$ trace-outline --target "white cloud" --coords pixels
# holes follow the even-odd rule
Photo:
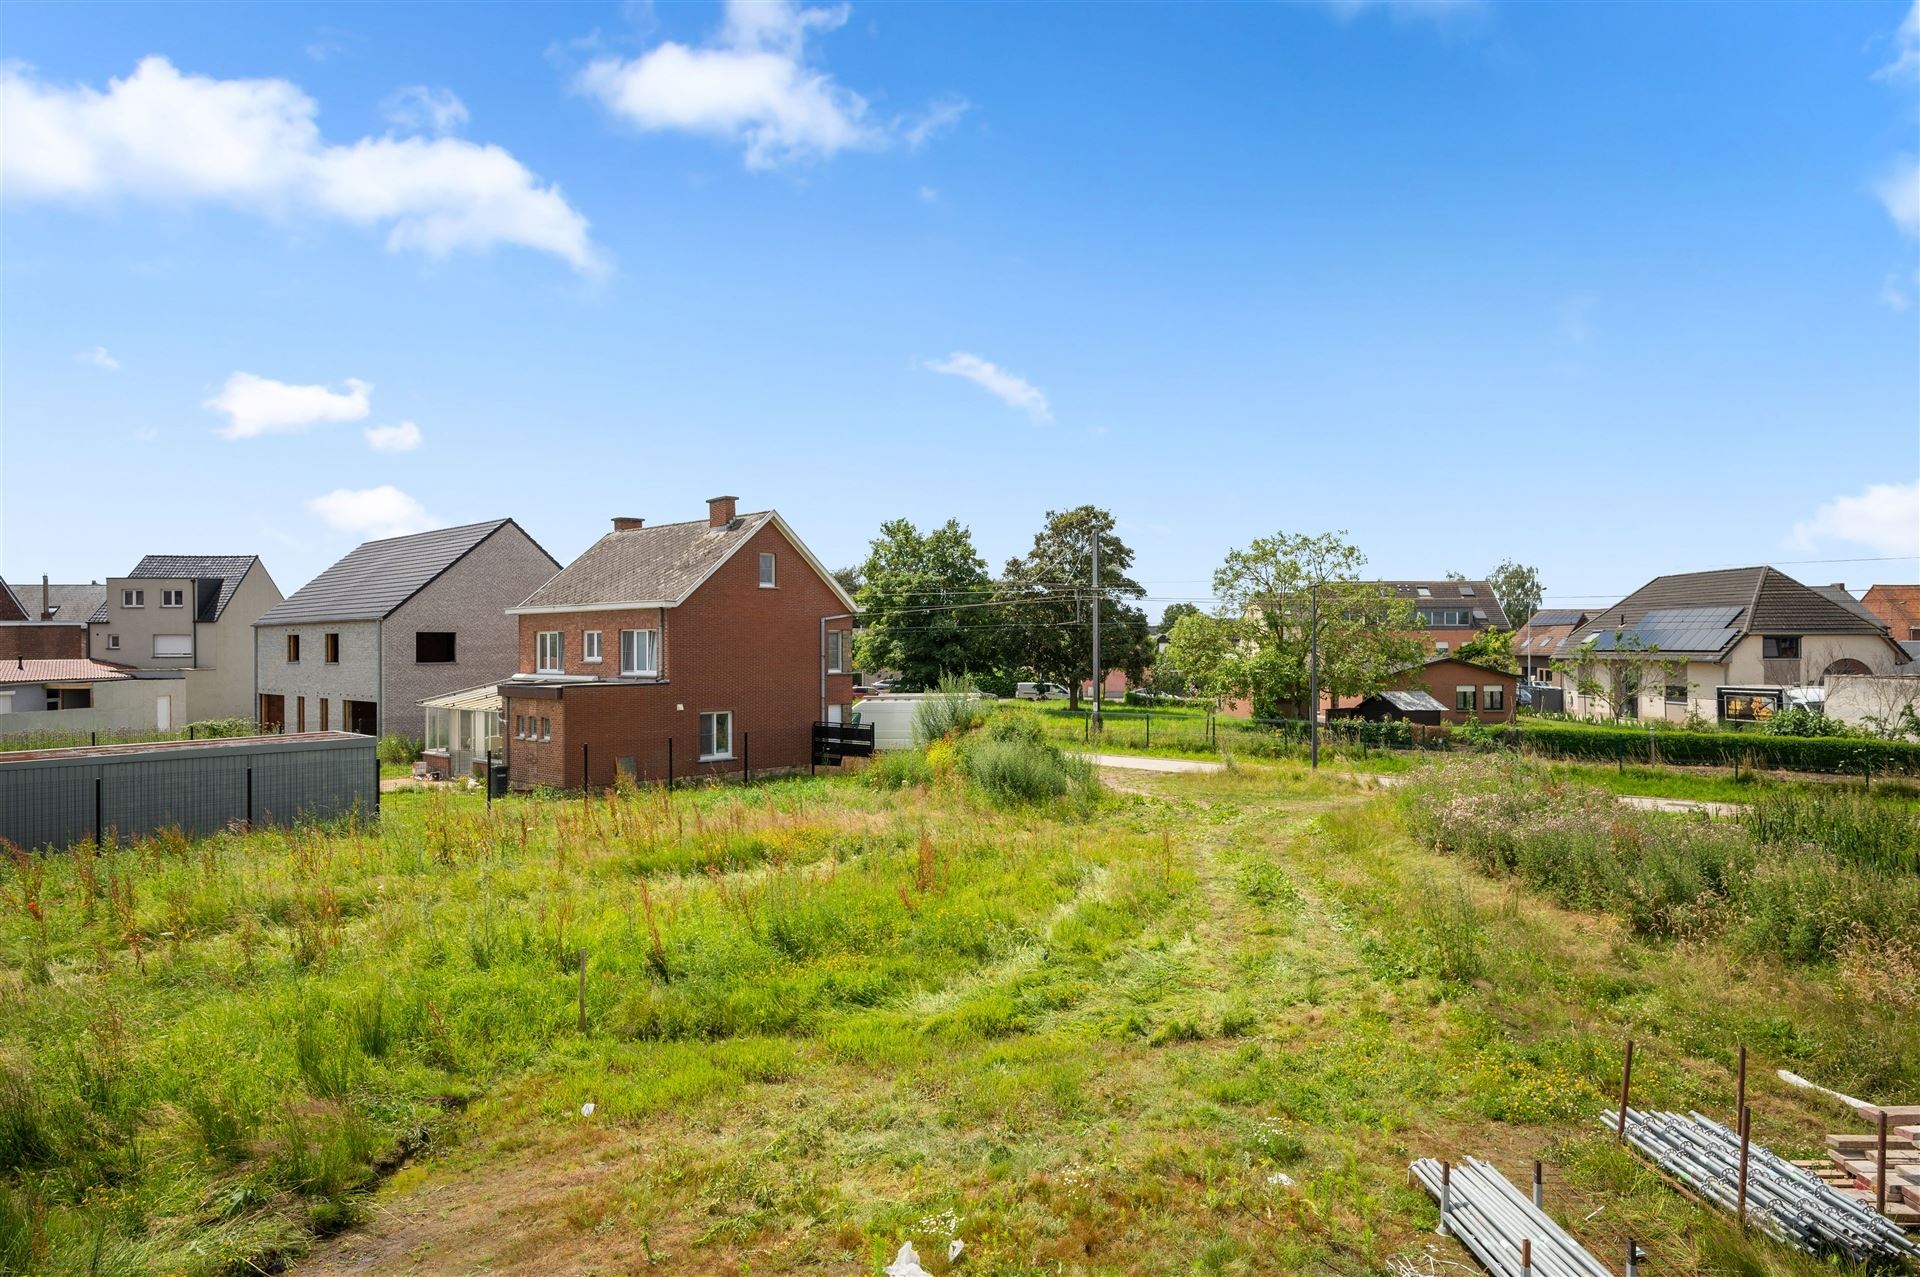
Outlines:
[[[940,196],[938,189],[928,185],[920,185],[917,190],[917,197],[922,203],[933,204],[939,202]]]
[[[1920,237],[1920,159],[1912,155],[1901,155],[1876,185],[1875,191],[1889,215],[1899,229],[1907,235]]]
[[[392,425],[366,427],[363,433],[372,449],[379,452],[402,453],[416,450],[422,446],[423,437],[418,425],[410,420]]]
[[[878,121],[871,116],[867,99],[807,62],[806,45],[811,34],[835,30],[848,20],[851,6],[802,7],[789,0],[728,0],[723,25],[711,43],[699,47],[667,41],[630,60],[607,56],[594,60],[576,77],[575,89],[595,98],[620,119],[644,131],[676,131],[715,137],[740,144],[750,169],[768,169],[798,161],[827,158],[845,149],[878,149],[899,141],[914,149],[956,120],[967,104],[957,99],[943,99],[916,120]]]
[[[450,90],[415,85],[401,88],[387,98],[383,105],[383,112],[388,120],[397,127],[411,131],[443,135],[456,131],[469,121],[469,112],[462,100]]]
[[[108,371],[118,371],[122,365],[104,346],[97,346],[74,355],[76,362],[86,363]]]
[[[369,414],[371,385],[356,379],[346,379],[344,391],[335,391],[321,385],[292,385],[239,370],[230,376],[220,393],[204,401],[204,406],[226,415],[229,423],[219,432],[226,439],[254,438],[265,434],[300,431],[320,422],[362,420]]]
[[[1897,31],[1894,40],[1894,60],[1876,72],[1876,78],[1895,79],[1920,75],[1920,0],[1915,0]]]
[[[1912,300],[1907,294],[1903,286],[1901,272],[1896,271],[1888,274],[1883,280],[1880,293],[1880,299],[1884,305],[1898,312],[1903,312],[1910,308]]]
[[[280,79],[226,80],[184,75],[162,56],[144,58],[127,78],[111,80],[106,90],[49,84],[15,63],[0,68],[0,116],[8,121],[4,152],[0,152],[0,185],[11,199],[101,203],[123,198],[168,203],[215,202],[278,219],[303,215],[385,230],[389,250],[416,249],[434,256],[509,243],[555,254],[585,273],[602,265],[585,220],[553,185],[544,185],[505,149],[449,137],[368,137],[344,146],[324,143],[316,123],[317,106],[296,85]]]
[[[1814,549],[1825,543],[1837,542],[1866,547],[1884,555],[1920,556],[1920,480],[1905,484],[1872,484],[1857,495],[1842,496],[1820,506],[1811,519],[1795,523],[1790,543],[1798,549]]]
[[[416,499],[389,484],[366,489],[338,489],[310,500],[307,507],[332,528],[368,539],[380,539],[423,531],[435,526],[436,520],[430,516]]]
[[[966,352],[955,352],[942,360],[928,361],[925,365],[930,371],[961,377],[979,386],[1009,406],[1024,411],[1035,423],[1051,423],[1053,418],[1045,393],[1026,379],[977,356]]]

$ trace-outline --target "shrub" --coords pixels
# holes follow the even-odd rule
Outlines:
[[[927,694],[916,708],[913,729],[915,743],[923,747],[936,740],[966,733],[983,722],[984,714],[977,697],[977,688],[968,678],[957,676],[942,676],[937,690]]]
[[[260,729],[254,720],[239,718],[194,721],[187,726],[194,739],[211,739],[241,737],[256,734]]]
[[[932,784],[934,772],[925,752],[917,750],[879,752],[861,774],[862,781],[882,789],[897,789]]]
[[[960,756],[966,776],[994,801],[1009,804],[1041,802],[1091,788],[1093,774],[1090,765],[1043,743],[1022,739],[994,739],[990,737],[973,740]]]
[[[1813,788],[1777,790],[1763,794],[1744,811],[1745,827],[1756,842],[1780,845],[1812,844],[1847,859],[1887,871],[1920,873],[1920,811],[1914,804],[1877,799],[1854,793]]]
[[[409,766],[421,757],[424,745],[419,739],[395,734],[388,734],[380,739],[376,750],[381,764],[396,766]]]
[[[1849,736],[1853,734],[1846,724],[1803,707],[1792,707],[1776,713],[1764,721],[1762,730],[1765,735],[1808,738]]]
[[[1697,732],[1673,729],[1648,730],[1646,725],[1625,728],[1602,725],[1534,722],[1500,732],[1501,741],[1534,752],[1572,759],[1728,766],[1736,763],[1789,770],[1846,773],[1920,773],[1920,744],[1859,738],[1775,736],[1757,732]]]

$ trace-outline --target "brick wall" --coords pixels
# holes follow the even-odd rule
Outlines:
[[[611,784],[620,758],[631,758],[641,780],[663,778],[667,740],[672,737],[675,776],[738,775],[748,752],[753,770],[806,767],[810,759],[811,727],[820,714],[820,618],[847,608],[774,525],[766,525],[685,603],[666,611],[661,643],[662,682],[654,685],[562,686],[557,700],[508,694],[506,708],[510,739],[515,715],[549,718],[551,741],[508,740],[511,781],[519,789],[540,783],[575,789],[581,782],[581,745],[586,745],[589,784]],[[519,670],[533,673],[538,632],[556,630],[564,635],[564,673],[618,675],[620,629],[659,627],[659,609],[520,616]],[[734,758],[704,765],[697,760],[701,712],[733,712]],[[850,673],[828,676],[828,703],[845,705],[853,699]],[[777,589],[758,586],[758,555],[769,550],[777,555]],[[603,662],[597,665],[582,663],[583,633],[597,628],[602,634]],[[850,629],[851,619],[828,622],[829,628]]]
[[[517,623],[505,610],[525,600],[560,569],[515,523],[502,526],[387,618],[382,627],[382,730],[420,738],[424,733],[424,715],[420,700],[506,678],[517,669]],[[456,636],[454,662],[421,664],[416,661],[416,635],[422,631],[452,631]]]
[[[1445,709],[1443,720],[1452,723],[1463,723],[1472,719],[1491,724],[1512,722],[1515,716],[1517,675],[1454,661],[1442,661],[1421,667],[1404,685],[1410,687],[1424,687]],[[1468,685],[1475,687],[1476,712],[1470,714],[1454,710],[1457,687]],[[1485,709],[1487,687],[1502,688],[1502,709],[1489,711]]]
[[[0,626],[0,660],[29,659],[80,659],[86,656],[87,632],[85,626],[65,624],[15,624]],[[100,659],[111,659],[110,653]]]
[[[295,731],[298,724],[298,698],[306,697],[306,729],[318,730],[321,699],[328,702],[328,727],[334,731],[346,728],[345,700],[378,701],[379,621],[341,621],[259,627],[254,630],[259,693],[284,695],[286,731]],[[326,664],[324,639],[327,633],[340,634],[340,662]],[[286,636],[296,632],[301,638],[299,663],[288,663]]]

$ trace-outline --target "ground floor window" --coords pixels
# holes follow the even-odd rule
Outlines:
[[[1665,688],[1664,698],[1668,704],[1685,704],[1688,699],[1688,689],[1686,684],[1668,684]]]
[[[1504,687],[1499,685],[1489,685],[1484,688],[1484,708],[1489,711],[1502,711],[1504,707]]]
[[[1454,709],[1460,712],[1473,712],[1476,707],[1476,688],[1472,686],[1457,686],[1456,691]]]
[[[708,760],[726,759],[731,757],[732,714],[728,711],[703,712],[700,716],[700,756],[703,761]]]
[[[540,718],[540,739],[544,741],[551,741],[551,736],[550,719],[544,716]]]

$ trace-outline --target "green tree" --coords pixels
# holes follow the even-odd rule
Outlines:
[[[1164,610],[1161,620],[1155,630],[1156,635],[1163,637],[1169,634],[1177,622],[1183,617],[1201,614],[1201,609],[1193,603],[1183,601],[1169,604]]]
[[[1507,617],[1510,626],[1515,629],[1522,627],[1533,614],[1539,611],[1544,595],[1538,569],[1509,560],[1504,560],[1488,574],[1487,580]]]
[[[1152,673],[1156,690],[1205,695],[1218,700],[1232,694],[1237,657],[1238,627],[1232,622],[1196,610],[1178,616],[1167,632],[1167,643],[1157,656]]]
[[[1519,662],[1513,651],[1513,631],[1489,629],[1480,633],[1473,639],[1460,645],[1453,654],[1463,660],[1513,673],[1519,673]]]
[[[1008,668],[1041,680],[1064,683],[1070,688],[1070,704],[1078,708],[1080,681],[1092,677],[1091,636],[1091,549],[1097,536],[1100,549],[1100,606],[1103,666],[1122,670],[1137,683],[1153,658],[1146,613],[1129,601],[1144,597],[1145,590],[1127,575],[1135,555],[1116,534],[1113,515],[1090,504],[1065,511],[1050,511],[1028,554],[1008,560],[1003,576],[1000,613],[1003,661]]]
[[[923,534],[907,519],[884,522],[863,564],[856,570],[861,583],[855,598],[861,610],[861,628],[855,639],[855,665],[863,671],[898,670],[906,687],[921,690],[937,686],[943,674],[982,674],[992,667],[993,649],[986,637],[991,631],[993,584],[966,528],[953,519]]]
[[[1236,627],[1234,653],[1226,663],[1223,694],[1249,697],[1257,714],[1305,718],[1310,710],[1311,658],[1317,633],[1319,689],[1331,696],[1363,695],[1385,686],[1396,673],[1424,658],[1425,645],[1415,607],[1385,587],[1358,579],[1366,557],[1338,533],[1314,535],[1278,533],[1231,552],[1214,577],[1214,593],[1221,601],[1221,618]]]

